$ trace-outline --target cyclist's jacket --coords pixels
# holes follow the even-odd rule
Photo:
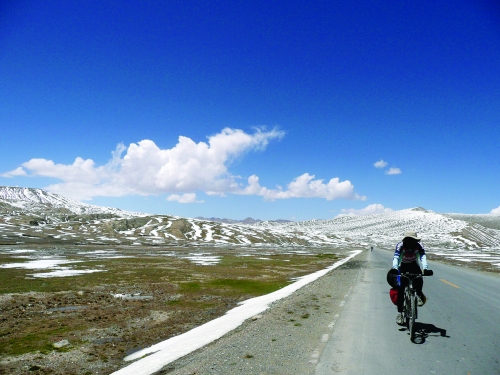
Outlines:
[[[393,258],[393,264],[392,268],[399,269],[401,263],[410,263],[415,262],[420,263],[422,269],[428,269],[427,261],[426,260],[425,249],[422,243],[417,243],[417,249],[406,249],[403,247],[403,243],[402,241],[397,244],[395,252]]]

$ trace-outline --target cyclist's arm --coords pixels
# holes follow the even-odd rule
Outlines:
[[[428,269],[428,266],[426,258],[425,249],[422,243],[420,241],[421,251],[419,251],[420,258],[420,262],[422,267],[422,269]]]
[[[396,246],[395,252],[393,256],[393,260],[392,267],[394,269],[399,269],[399,266],[401,257],[402,249],[401,251],[402,246],[402,242],[399,242]]]

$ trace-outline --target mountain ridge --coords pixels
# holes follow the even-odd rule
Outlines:
[[[288,221],[260,221],[249,218],[239,222],[225,222],[202,218],[185,218],[169,215],[134,213],[112,208],[89,205],[38,189],[26,188],[0,187],[0,244],[26,243],[101,244],[140,245],[174,245],[190,243],[197,246],[319,246],[342,247],[392,247],[400,240],[406,231],[417,231],[422,237],[425,244],[435,248],[448,249],[461,249],[500,248],[500,222],[500,216],[474,216],[462,214],[440,214],[420,207],[364,216],[344,216],[333,219],[296,222]],[[484,226],[477,220],[483,220]]]

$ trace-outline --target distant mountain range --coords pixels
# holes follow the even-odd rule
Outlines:
[[[421,208],[415,208],[365,216],[346,216],[328,220],[313,220],[301,222],[292,222],[284,220],[262,221],[249,218],[240,221],[214,218],[182,218],[177,216],[134,213],[113,208],[96,206],[82,203],[39,189],[12,187],[0,187],[0,244],[42,243],[47,244],[74,244],[141,245],[145,246],[190,244],[197,246],[318,246],[359,248],[371,246],[392,248],[402,237],[403,233],[409,230],[416,231],[421,235],[425,244],[434,248],[459,250],[500,248],[500,215],[441,214]]]
[[[120,217],[141,216],[144,214],[131,212],[118,209],[87,204],[76,201],[57,194],[50,193],[41,189],[18,187],[10,187],[0,186],[0,213],[11,212],[24,212],[44,214],[77,215],[115,215]],[[213,218],[196,217],[196,219],[217,222],[233,224],[243,224],[252,225],[263,221],[249,217],[243,220],[236,220],[224,218]],[[283,223],[290,222],[290,220],[277,219],[272,222]]]
[[[232,224],[244,224],[251,225],[259,223],[263,222],[262,221],[262,220],[249,217],[243,220],[236,220],[224,218],[216,218],[214,217],[210,218],[200,217],[196,217],[196,219],[203,220]],[[277,219],[279,220],[271,220],[271,222],[281,223],[285,223],[292,222],[291,220]]]

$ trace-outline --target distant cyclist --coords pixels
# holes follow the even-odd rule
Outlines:
[[[406,273],[421,274],[423,269],[423,274],[425,275],[429,273],[424,247],[417,236],[417,232],[407,232],[404,236],[403,240],[397,244],[393,259],[393,264],[389,274],[396,275],[400,273]],[[402,315],[404,299],[404,289],[408,284],[408,279],[400,277],[400,285],[398,288],[397,304],[398,314],[396,320],[397,324],[403,324],[404,319]],[[423,278],[418,278],[412,281],[417,293],[418,303],[417,301],[418,306],[422,306],[426,303],[426,298],[422,291],[423,283]]]

